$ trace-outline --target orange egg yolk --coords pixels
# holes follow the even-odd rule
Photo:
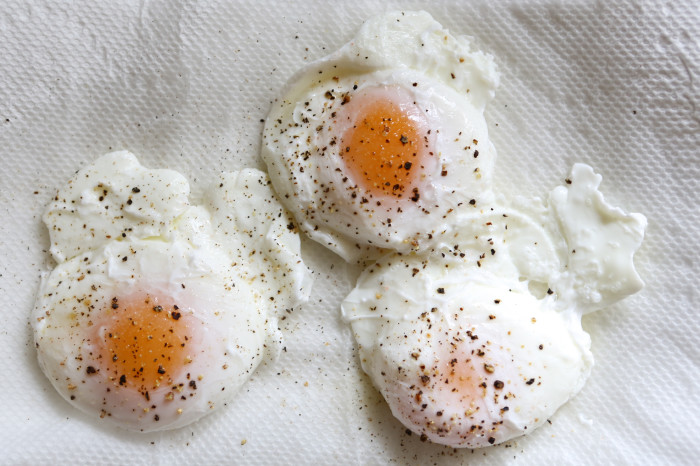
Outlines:
[[[474,367],[471,360],[460,359],[451,356],[441,359],[434,369],[426,371],[421,377],[420,384],[415,385],[421,387],[420,391],[432,399],[433,405],[438,410],[445,406],[460,407],[464,413],[475,412],[480,409],[486,391],[482,385],[484,378]]]
[[[473,358],[461,351],[453,350],[440,355],[433,366],[426,366],[411,385],[403,383],[394,388],[402,394],[388,399],[392,408],[411,429],[438,438],[449,438],[460,442],[467,439],[492,433],[495,426],[482,424],[481,420],[489,416],[486,406],[487,384],[490,367],[478,365]]]
[[[485,394],[485,389],[479,385],[482,383],[483,377],[476,372],[471,362],[463,361],[455,357],[443,362],[441,370],[441,382],[438,386],[439,391],[449,392],[459,397],[461,406],[466,406],[466,410],[469,410],[469,405],[473,404],[475,400],[479,400],[483,398]]]
[[[342,133],[340,153],[348,172],[354,181],[366,192],[374,196],[385,197],[407,198],[417,202],[420,197],[420,182],[434,162],[430,141],[431,137],[426,118],[409,97],[395,88],[377,88],[365,91],[353,97],[342,111],[353,123]]]
[[[105,317],[96,327],[97,335],[95,336],[99,350],[100,369],[107,371],[109,377],[116,385],[133,388],[146,395],[149,390],[154,390],[162,384],[171,384],[183,371],[184,366],[192,361],[190,344],[192,340],[193,326],[196,322],[192,316],[183,312],[175,303],[145,295],[123,298],[113,297],[105,313]]]

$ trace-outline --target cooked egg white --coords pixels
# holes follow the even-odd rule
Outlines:
[[[362,366],[387,401],[393,414],[410,429],[430,441],[456,447],[484,448],[533,431],[582,388],[593,365],[589,336],[581,327],[582,314],[608,306],[641,288],[642,284],[631,260],[642,240],[646,219],[638,214],[628,214],[607,204],[597,189],[601,179],[589,166],[575,165],[567,184],[554,190],[544,208],[496,205],[462,217],[450,244],[422,254],[388,254],[364,271],[355,288],[342,303],[343,315],[353,328]]]
[[[51,251],[58,265],[43,281],[33,313],[33,324],[40,365],[58,392],[72,404],[87,413],[132,430],[151,431],[183,427],[224,404],[249,377],[278,338],[277,313],[305,301],[309,291],[309,274],[299,255],[299,239],[292,220],[273,195],[266,175],[254,169],[222,175],[208,192],[208,201],[199,207],[188,202],[189,185],[177,171],[144,169],[129,152],[117,152],[105,155],[81,171],[57,194],[43,218],[50,231]]]
[[[411,251],[425,250],[453,231],[456,212],[475,209],[491,200],[491,180],[495,151],[489,139],[483,112],[499,81],[491,56],[473,51],[467,38],[453,36],[424,12],[392,12],[367,20],[353,40],[332,55],[311,64],[294,77],[282,98],[274,103],[264,128],[262,154],[279,197],[309,236],[349,261],[375,258],[382,250]]]
[[[435,442],[457,447],[480,447],[501,442],[535,429],[584,385],[592,364],[589,337],[581,328],[579,319],[569,314],[557,312],[548,300],[539,300],[530,294],[523,283],[484,272],[476,264],[448,267],[440,260],[432,260],[419,256],[405,258],[392,255],[370,267],[342,305],[356,336],[364,369],[387,401],[394,415],[407,427]]]

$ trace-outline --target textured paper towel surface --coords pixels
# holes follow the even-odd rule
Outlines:
[[[0,9],[0,210],[0,288],[4,302],[0,344],[0,463],[48,464],[82,462],[133,464],[227,463],[246,464],[404,464],[504,464],[692,464],[698,460],[700,329],[698,310],[700,212],[697,207],[700,173],[700,12],[695,2],[584,2],[535,1],[409,2],[357,0],[350,2],[121,2],[76,2],[71,6],[40,1],[3,3]],[[635,262],[647,285],[643,291],[611,309],[586,316],[583,327],[591,333],[596,364],[584,390],[531,436],[474,453],[423,443],[414,435],[407,435],[359,368],[351,333],[339,318],[339,304],[359,272],[308,240],[303,250],[317,277],[311,303],[282,321],[286,350],[279,359],[262,365],[234,402],[194,425],[172,432],[142,435],[117,430],[76,411],[57,395],[38,367],[28,318],[43,270],[49,270],[48,237],[40,217],[51,196],[74,172],[108,150],[127,149],[137,154],[145,166],[179,169],[191,181],[195,199],[215,172],[251,166],[264,169],[258,154],[263,119],[286,80],[300,67],[342,46],[370,14],[396,8],[425,9],[453,33],[471,35],[479,48],[495,55],[503,82],[486,114],[496,148],[498,185],[506,194],[543,195],[565,178],[573,162],[587,162],[604,176],[602,190],[613,204],[647,215],[650,227]]]

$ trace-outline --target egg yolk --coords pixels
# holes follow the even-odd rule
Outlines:
[[[148,391],[157,389],[161,384],[173,384],[183,371],[185,365],[192,361],[190,344],[192,340],[193,327],[197,322],[191,315],[183,312],[178,305],[171,302],[146,295],[138,295],[125,298],[113,297],[105,312],[105,317],[96,327],[96,339],[99,352],[100,370],[106,370],[110,379],[116,385],[136,389],[148,398]]]
[[[434,365],[423,370],[412,385],[401,384],[397,389],[404,392],[399,396],[394,396],[391,408],[404,423],[416,432],[423,434],[432,439],[451,439],[455,444],[473,440],[478,437],[491,438],[498,429],[498,425],[484,423],[483,419],[489,417],[485,397],[490,396],[487,381],[491,378],[493,367],[486,363],[479,365],[472,355],[454,349],[446,353],[440,354]]]
[[[366,192],[374,196],[404,198],[417,202],[420,197],[420,181],[436,162],[431,147],[432,136],[425,116],[405,91],[395,87],[384,87],[364,90],[356,95],[344,106],[340,121],[349,120],[353,123],[342,133],[340,153],[348,172],[354,181]]]

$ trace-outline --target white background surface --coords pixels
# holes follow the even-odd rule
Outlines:
[[[698,290],[700,142],[700,10],[694,2],[504,2],[353,2],[124,2],[119,6],[106,2],[4,2],[0,8],[0,289],[4,304],[0,345],[0,464],[42,464],[79,461],[109,464],[289,464],[404,464],[503,464],[691,464],[697,462],[700,421]],[[40,217],[51,196],[75,171],[109,150],[127,149],[137,154],[145,166],[178,169],[191,181],[195,198],[214,173],[250,166],[264,168],[258,155],[262,120],[287,79],[301,66],[342,46],[371,13],[396,9],[425,9],[453,33],[473,35],[476,46],[495,55],[503,82],[486,114],[498,153],[496,173],[500,189],[509,194],[543,195],[563,180],[574,161],[590,163],[604,177],[602,189],[612,203],[647,215],[650,227],[635,262],[647,285],[643,291],[611,309],[584,317],[584,328],[591,333],[596,364],[586,388],[543,427],[526,438],[476,452],[452,450],[408,436],[360,370],[349,329],[340,321],[338,304],[359,272],[308,240],[304,245],[305,257],[317,276],[311,303],[282,322],[287,352],[261,366],[233,403],[194,425],[172,432],[143,435],[117,430],[76,411],[57,395],[37,365],[29,319],[41,272],[49,269],[48,237]]]

